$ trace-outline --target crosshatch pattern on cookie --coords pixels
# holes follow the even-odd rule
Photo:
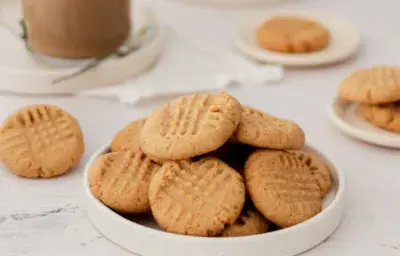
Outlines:
[[[251,179],[265,178],[264,185],[268,188],[266,189],[271,189],[271,193],[276,194],[283,197],[290,197],[294,195],[304,196],[305,200],[309,198],[321,198],[320,190],[319,186],[309,177],[304,175],[312,170],[307,166],[298,158],[292,155],[280,154],[277,159],[279,167],[271,166],[271,169],[267,172],[263,172],[259,174],[250,175],[246,178]],[[281,171],[284,170],[296,170],[292,172]]]
[[[3,129],[5,136],[4,142],[10,142],[17,139],[21,136],[25,137],[24,142],[32,141],[32,147],[39,149],[46,149],[49,145],[56,146],[63,143],[67,140],[74,138],[76,135],[76,131],[72,131],[70,119],[60,111],[56,111],[45,107],[40,107],[38,108],[31,108],[19,113],[15,118],[6,123]],[[13,147],[17,146],[25,144],[16,142],[16,144],[9,144],[3,149],[9,150]],[[13,131],[10,135],[6,134],[8,129],[12,129]],[[25,145],[28,151],[28,145]],[[37,153],[41,153],[43,151],[38,151]]]
[[[162,125],[161,134],[162,136],[175,135],[185,135],[187,134],[196,135],[203,129],[215,130],[219,128],[218,122],[221,118],[224,112],[224,109],[217,106],[212,107],[213,103],[210,99],[210,95],[204,94],[195,94],[188,97],[182,97],[176,105],[177,106],[171,106],[173,115],[171,120],[165,119]]]
[[[245,176],[246,183],[251,197],[255,205],[263,214],[267,218],[282,227],[286,227],[294,225],[311,218],[322,210],[322,198],[330,188],[330,180],[325,176],[324,172],[330,172],[327,170],[319,170],[324,167],[315,164],[309,156],[300,152],[271,151],[265,150],[257,152],[250,157],[246,165]]]
[[[172,160],[177,160],[186,159],[212,151],[216,149],[226,142],[232,135],[240,121],[241,113],[241,105],[235,99],[224,93],[214,94],[194,94],[181,97],[167,104],[163,107],[150,115],[142,131],[141,138],[141,146],[146,154],[157,159]]]
[[[304,168],[308,168],[311,174],[315,179],[319,188],[321,193],[321,197],[325,196],[328,192],[331,186],[331,179],[329,170],[327,166],[315,156],[314,156],[309,153],[301,151],[289,151],[290,153],[295,155],[294,157],[300,161],[301,161]]]
[[[57,146],[68,140],[73,139],[76,135],[76,131],[72,131],[70,119],[60,111],[58,111],[45,107],[40,107],[36,108],[30,108],[18,114],[4,126],[3,130],[5,134],[4,142],[10,142],[22,136],[26,138],[20,141],[31,142],[34,149],[42,149],[35,153],[40,153],[49,146]],[[15,144],[9,144],[3,149],[8,150],[13,148],[25,144],[27,151],[29,146],[24,143],[18,143],[16,140]],[[12,129],[13,131],[10,135],[6,134],[8,129]]]
[[[127,151],[125,152],[115,152],[106,154],[99,158],[90,173],[90,187],[93,194],[111,208],[119,212],[126,213],[143,213],[149,211],[150,207],[148,197],[148,189],[151,178],[159,166],[146,157],[142,152]]]
[[[370,104],[378,104],[391,103],[400,100],[400,67],[380,66],[376,66],[371,68],[362,69],[355,71],[345,78],[339,86],[338,92],[340,97],[349,101]]]
[[[41,177],[52,176],[65,171],[60,169],[67,169],[80,157],[83,152],[83,138],[79,127],[75,120],[68,114],[62,110],[52,106],[41,105],[43,106],[34,106],[26,108],[9,117],[5,122],[1,130],[0,148],[3,158],[11,159],[5,162],[13,161],[22,162],[26,161],[29,166],[37,165],[37,174],[31,173],[32,176],[37,176]],[[59,160],[57,161],[48,158],[53,154],[52,158]],[[64,152],[59,156],[58,151]]]
[[[3,133],[3,135],[0,141],[0,145],[1,155],[3,155],[7,152],[12,152],[22,158],[29,157],[30,155],[30,149],[29,145],[30,143],[23,129],[14,129]]]
[[[211,236],[219,234],[227,224],[232,224],[240,213],[243,207],[245,194],[243,182],[239,174],[217,159],[209,158],[205,158],[201,160],[193,163],[185,160],[177,162],[169,162],[163,165],[162,170],[157,174],[152,182],[150,191],[150,198],[153,214],[158,223],[167,231],[177,233],[200,236]]]
[[[243,109],[241,121],[235,133],[235,137],[239,142],[259,147],[263,147],[281,149],[299,149],[303,147],[305,143],[305,135],[301,128],[295,123],[289,120],[280,119],[256,109],[249,107],[243,107]]]
[[[262,130],[266,128],[267,127],[271,126],[271,121],[277,121],[278,119],[272,116],[252,108],[245,107],[244,106],[242,115],[243,117],[243,122],[247,123],[246,124],[246,125],[251,126],[254,130],[253,135],[254,139],[259,139],[262,135]],[[277,123],[278,126],[285,127],[281,124]],[[250,134],[247,135],[251,136]]]

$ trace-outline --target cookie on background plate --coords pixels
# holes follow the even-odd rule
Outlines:
[[[400,101],[393,103],[376,105],[368,104],[360,104],[358,109],[358,113],[364,118],[376,126],[389,131],[396,132],[400,133]]]
[[[189,160],[171,161],[164,163],[160,170],[155,174],[150,184],[149,197],[152,212],[153,216],[157,222],[165,231],[173,233],[195,236],[215,236],[220,234],[227,225],[233,224],[241,213],[245,200],[245,186],[242,177],[237,172],[221,161],[215,158],[207,157],[195,162]]]
[[[330,37],[328,29],[318,22],[313,20],[301,17],[292,17],[278,16],[267,20],[266,22],[259,27],[257,37],[259,44],[264,48],[268,50],[284,53],[305,53],[318,51],[328,45]]]
[[[119,151],[105,154],[98,158],[91,168],[89,176],[89,185],[93,195],[109,207],[117,212],[127,214],[136,214],[145,213],[150,211],[150,206],[148,196],[148,192],[150,181],[154,174],[160,167],[148,158],[140,151],[136,152],[132,151]]]
[[[33,178],[49,178],[65,174],[77,165],[83,155],[85,147],[83,135],[78,122],[73,116],[57,106],[49,105],[31,105],[18,110],[6,118],[0,129],[0,158],[12,173],[20,177]]]
[[[340,98],[352,102],[371,104],[376,104],[391,103],[396,101],[400,101],[400,67],[380,66],[376,66],[369,68],[361,69],[353,72],[340,83],[338,90],[338,94]]]
[[[269,223],[261,214],[254,210],[244,210],[234,224],[230,225],[224,229],[220,236],[225,237],[230,237],[247,236],[261,234],[268,232]]]
[[[123,151],[128,150],[137,152],[139,150],[140,146],[140,135],[143,127],[146,121],[146,118],[142,118],[137,120],[133,121],[127,125],[116,134],[113,139],[111,143],[111,151],[114,152]]]
[[[207,153],[215,150],[224,144],[232,135],[236,129],[241,119],[241,105],[236,99],[226,93],[222,92],[214,94],[194,94],[180,97],[171,101],[159,109],[153,112],[148,118],[142,130],[140,141],[143,151],[150,157],[161,160],[179,160],[186,159]]]
[[[305,135],[301,127],[291,120],[280,119],[263,112],[254,108],[244,106],[243,109],[241,121],[234,135],[234,137],[238,142],[256,147],[276,149],[300,149],[304,147],[305,143]]]
[[[282,228],[289,227],[310,219],[322,210],[322,201],[331,186],[330,172],[323,162],[313,155],[307,152],[297,151],[259,150],[251,155],[246,163],[245,170],[245,182],[249,195],[255,206],[266,218]]]

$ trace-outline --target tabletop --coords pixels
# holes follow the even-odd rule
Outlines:
[[[347,181],[347,206],[344,218],[340,226],[330,238],[312,250],[305,252],[304,256],[369,255],[400,255],[400,185],[400,152],[371,145],[352,139],[340,133],[331,123],[326,114],[326,106],[335,96],[338,83],[351,71],[358,68],[382,64],[398,65],[400,58],[398,47],[400,41],[398,1],[394,0],[379,1],[373,0],[334,1],[318,0],[289,0],[263,7],[235,9],[207,9],[184,5],[176,1],[155,0],[151,3],[163,22],[200,43],[211,45],[218,49],[231,49],[236,23],[253,15],[263,13],[268,14],[274,11],[300,9],[329,13],[350,21],[359,28],[362,36],[362,45],[357,55],[350,60],[330,66],[310,69],[287,69],[283,83],[279,84],[228,89],[228,92],[243,102],[281,117],[287,117],[299,123],[306,133],[307,141],[319,148],[344,170]],[[0,256],[49,256],[90,255],[105,256],[113,254],[120,256],[133,255],[104,238],[91,224],[85,213],[83,186],[83,167],[90,156],[102,145],[108,142],[117,131],[130,121],[148,114],[164,101],[145,102],[135,107],[121,104],[111,100],[82,97],[36,97],[0,94],[0,121],[13,111],[28,104],[41,103],[57,104],[76,116],[79,120],[85,136],[86,150],[80,165],[68,175],[49,180],[29,180],[16,177],[0,168]]]

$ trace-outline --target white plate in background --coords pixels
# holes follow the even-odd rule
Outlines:
[[[317,66],[329,64],[345,60],[357,52],[358,47],[360,43],[360,34],[356,27],[340,18],[335,18],[321,14],[317,15],[304,12],[282,12],[256,18],[251,18],[251,22],[245,22],[238,27],[234,43],[236,48],[245,55],[261,62],[281,64],[287,66],[304,67],[311,66]],[[330,42],[325,48],[317,52],[307,53],[281,53],[268,50],[261,47],[257,40],[257,30],[267,19],[275,16],[292,16],[303,17],[317,21],[324,25],[330,31]]]
[[[381,146],[393,148],[400,148],[400,134],[388,131],[375,126],[370,123],[357,114],[357,110],[358,106],[357,104],[346,101],[339,98],[335,98],[328,106],[327,109],[328,115],[337,128],[338,128],[345,133],[350,136],[369,143]]]
[[[140,48],[121,58],[111,57],[103,60],[94,68],[81,74],[80,71],[95,61],[94,59],[77,60],[49,57],[37,53],[33,54],[26,49],[25,42],[19,37],[22,32],[20,25],[21,14],[20,1],[16,0],[0,0],[0,81],[0,91],[6,91],[16,93],[41,94],[63,94],[75,93],[80,91],[103,86],[122,83],[139,74],[151,66],[163,50],[165,29],[160,23],[152,10],[144,6],[134,5],[132,18],[133,26],[132,34],[137,38],[138,31],[146,27],[150,28],[146,34],[140,38],[141,44]]]
[[[85,167],[83,184],[85,191],[87,215],[93,224],[106,238],[125,249],[136,254],[150,256],[156,255],[193,256],[241,256],[245,255],[258,256],[293,256],[315,247],[327,238],[336,230],[342,219],[345,207],[345,180],[343,172],[319,151],[310,145],[305,146],[305,150],[313,152],[325,162],[331,171],[332,187],[324,199],[323,210],[313,218],[289,228],[259,235],[227,238],[217,237],[198,237],[173,234],[160,230],[154,220],[148,217],[138,217],[127,219],[114,212],[93,196],[89,187],[88,182],[90,168],[96,159],[109,151],[109,146],[105,145],[92,156]]]

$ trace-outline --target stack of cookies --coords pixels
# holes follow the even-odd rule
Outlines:
[[[310,219],[321,211],[323,199],[331,187],[330,171],[317,156],[302,150],[305,143],[305,135],[301,128],[293,121],[281,119],[247,106],[243,106],[233,97],[223,92],[214,94],[196,94],[184,96],[171,101],[144,118],[132,122],[116,134],[110,146],[112,151],[103,155],[91,166],[89,180],[92,193],[108,207],[121,214],[151,214],[162,229],[168,232],[193,236],[221,236],[225,237],[254,235],[271,231],[271,224],[281,228],[289,227]]]
[[[377,127],[390,131],[400,133],[400,68],[385,66],[378,66],[374,67],[358,70],[349,75],[340,85],[338,91],[339,97],[345,100],[359,104],[358,110],[358,114],[366,120]]]

